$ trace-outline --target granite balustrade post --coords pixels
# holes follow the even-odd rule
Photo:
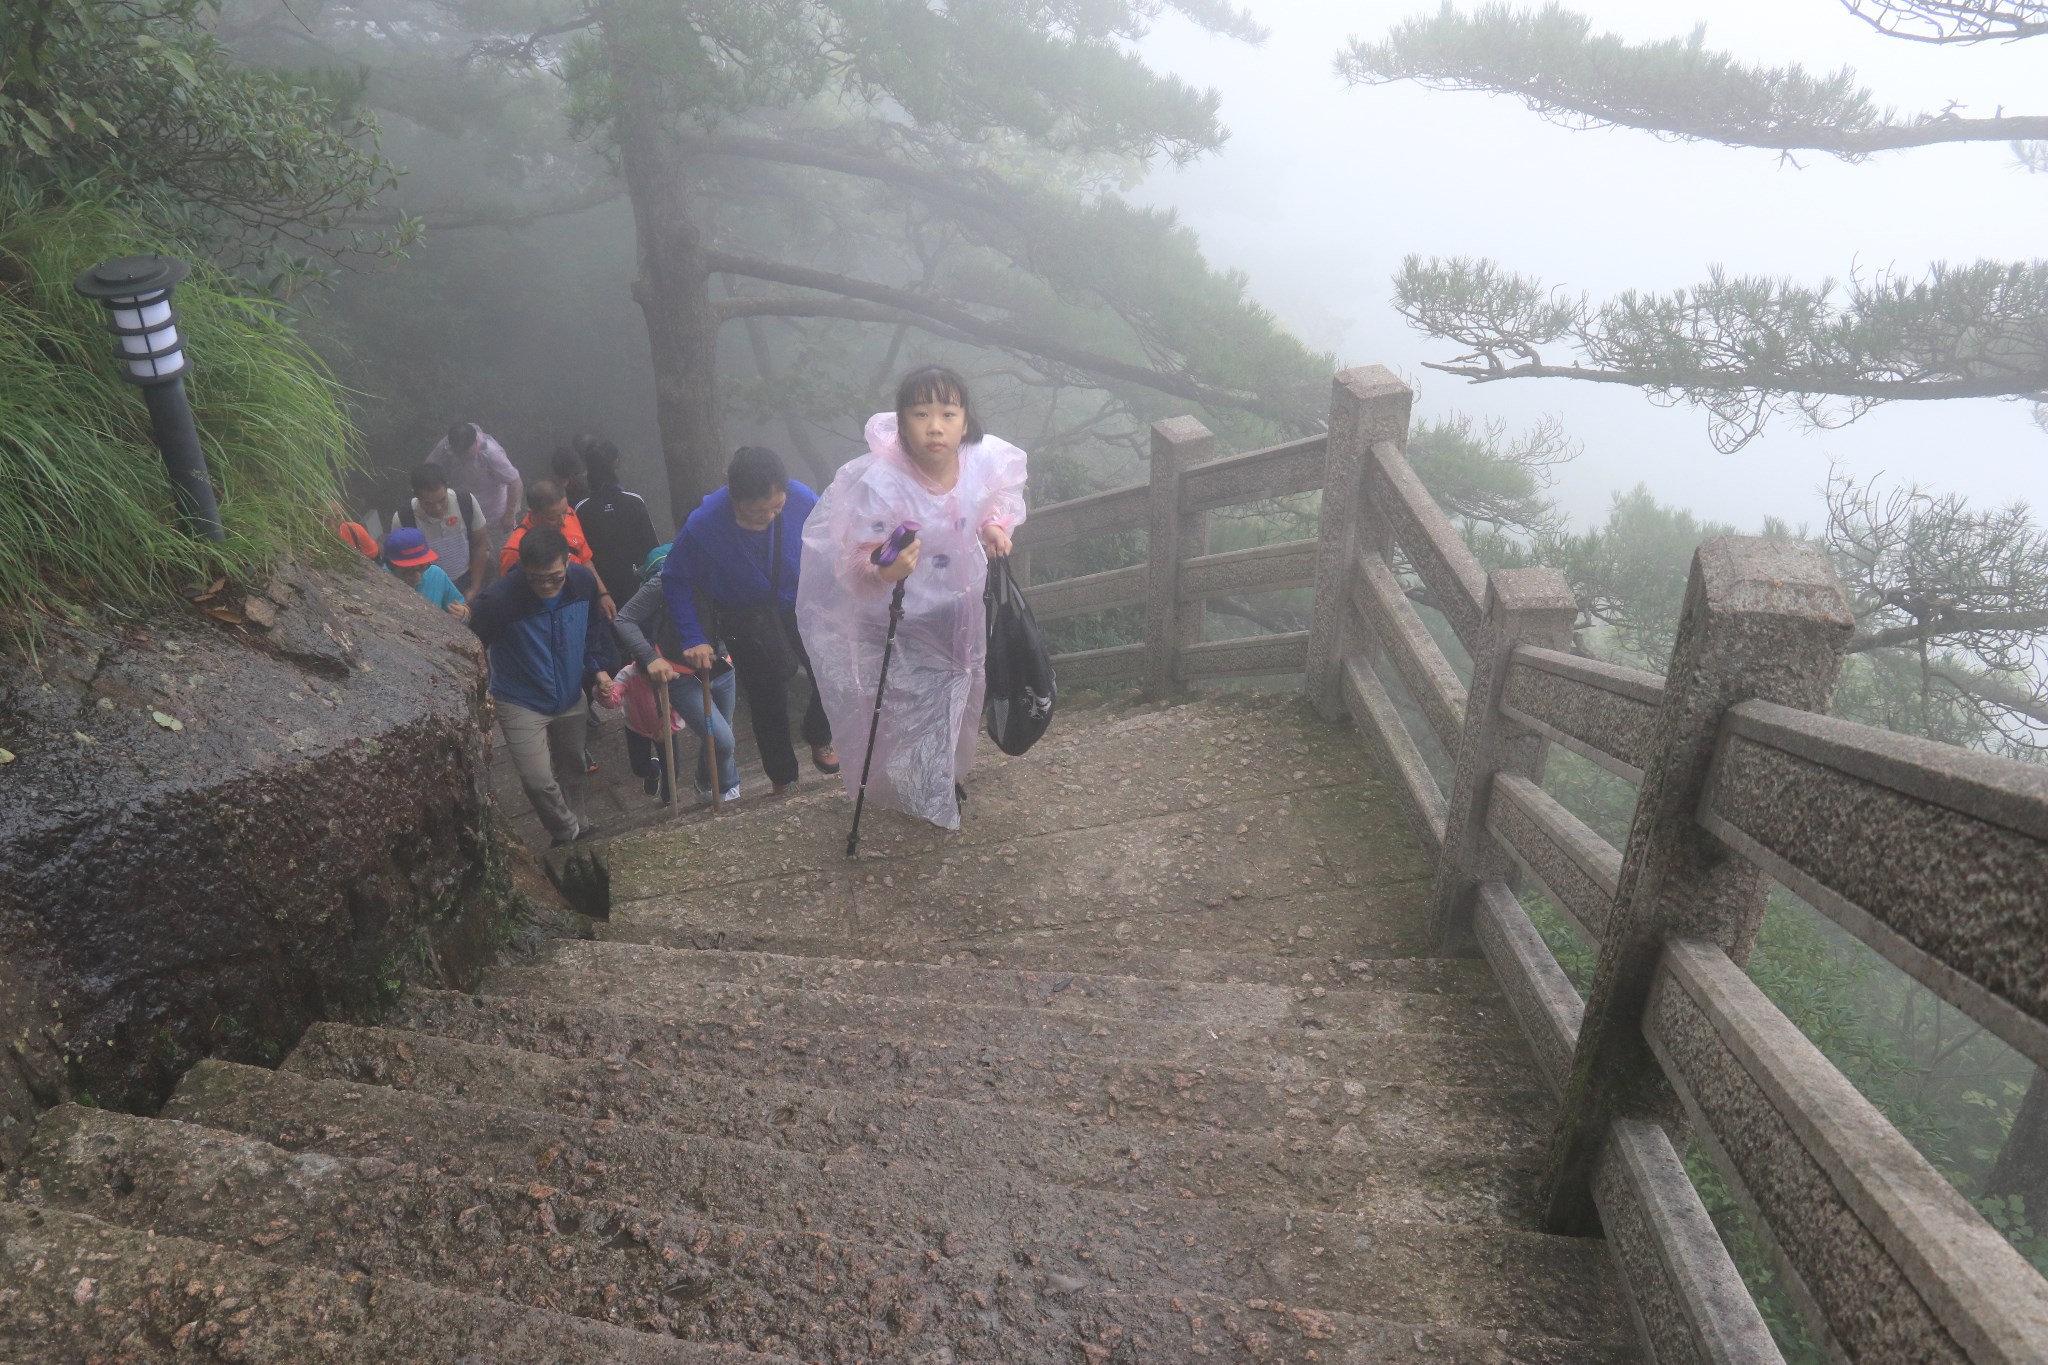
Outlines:
[[[1203,603],[1181,604],[1178,599],[1179,570],[1182,559],[1205,552],[1203,518],[1184,516],[1181,509],[1181,473],[1190,466],[1213,458],[1215,436],[1195,418],[1183,416],[1152,423],[1151,438],[1146,592],[1147,614],[1145,637],[1144,694],[1149,701],[1166,699],[1181,691],[1179,653],[1181,646],[1201,639]]]
[[[1344,661],[1354,647],[1350,625],[1350,589],[1356,558],[1362,545],[1384,550],[1385,529],[1374,535],[1369,509],[1365,506],[1367,473],[1374,444],[1387,440],[1405,451],[1413,391],[1384,366],[1365,366],[1341,372],[1334,378],[1319,526],[1315,588],[1307,656],[1306,691],[1320,717],[1331,723],[1347,716],[1343,690]]]
[[[1475,650],[1462,733],[1455,756],[1455,775],[1448,801],[1444,841],[1437,861],[1432,898],[1432,938],[1439,952],[1476,956],[1473,921],[1477,889],[1482,882],[1499,881],[1514,889],[1520,869],[1485,826],[1495,774],[1511,773],[1541,784],[1548,741],[1501,715],[1500,699],[1514,649],[1521,644],[1569,650],[1578,609],[1567,580],[1553,568],[1495,570],[1487,578],[1484,633],[1480,648]]]
[[[1641,782],[1612,917],[1606,929],[1546,1170],[1548,1230],[1590,1236],[1600,1227],[1591,1189],[1601,1151],[1616,1120],[1657,1121],[1682,1151],[1687,1128],[1681,1106],[1645,1038],[1642,1015],[1666,942],[1685,937],[1717,943],[1738,966],[1747,960],[1764,913],[1768,879],[1709,833],[1696,818],[1727,710],[1752,698],[1823,713],[1832,697],[1854,621],[1829,562],[1818,548],[1800,541],[1731,536],[1708,539],[1696,552],[1657,723],[1657,738]]]

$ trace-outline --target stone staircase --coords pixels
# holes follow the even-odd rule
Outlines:
[[[616,905],[600,941],[558,942],[531,964],[497,969],[477,995],[411,991],[375,1026],[317,1025],[278,1071],[203,1062],[153,1120],[72,1107],[46,1114],[0,1208],[0,1361],[771,1361],[1019,1362],[1366,1361],[1618,1362],[1638,1353],[1602,1244],[1533,1230],[1551,1101],[1482,965],[1421,955],[1428,867],[1401,829],[1397,803],[1349,738],[1323,728],[1297,699],[1239,696],[1162,709],[1074,709],[1025,760],[984,756],[959,835],[873,812],[858,862],[842,857],[850,804],[831,790],[662,822],[610,842]]]

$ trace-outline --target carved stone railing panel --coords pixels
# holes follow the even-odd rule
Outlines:
[[[1358,557],[1351,601],[1371,636],[1400,675],[1444,748],[1455,753],[1462,732],[1468,692],[1398,583],[1391,569],[1377,552],[1366,551]]]
[[[1795,1286],[1832,1347],[1848,1359],[1930,1361],[2035,1361],[2048,1338],[2048,1284],[1972,1207],[1715,945],[1678,939],[1667,948],[1643,1021],[1646,1037],[1725,1171],[1766,1225]]]
[[[2048,1065],[2048,820],[2048,769],[1761,702],[1750,702],[1732,710],[1698,816],[1708,830],[1934,991],[1943,996],[2039,1065]]]
[[[1485,825],[1525,873],[1541,885],[1553,903],[1588,944],[1597,948],[1613,911],[1621,873],[1621,853],[1528,778],[1503,773],[1494,778]]]
[[[1551,649],[1525,645],[1516,649],[1500,701],[1502,712],[1515,722],[1633,782],[1639,782],[1656,745],[1656,728],[1663,697],[1663,681],[1647,673]]]

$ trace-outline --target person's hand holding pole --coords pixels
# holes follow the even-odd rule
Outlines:
[[[713,666],[715,654],[712,647],[708,642],[686,648],[682,653],[682,663],[693,672],[706,672]]]
[[[907,578],[914,569],[918,561],[921,545],[920,541],[913,539],[909,544],[898,552],[893,562],[878,567],[877,572],[884,582],[897,583]]]
[[[657,656],[648,666],[646,672],[649,678],[656,682],[666,684],[681,675],[676,665],[664,657]]]

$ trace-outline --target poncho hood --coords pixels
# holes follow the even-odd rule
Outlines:
[[[878,461],[885,462],[910,474],[920,486],[934,493],[946,492],[918,464],[901,443],[897,414],[891,410],[873,414],[865,423],[864,434],[870,455]],[[961,449],[963,462],[978,443],[963,443]]]

